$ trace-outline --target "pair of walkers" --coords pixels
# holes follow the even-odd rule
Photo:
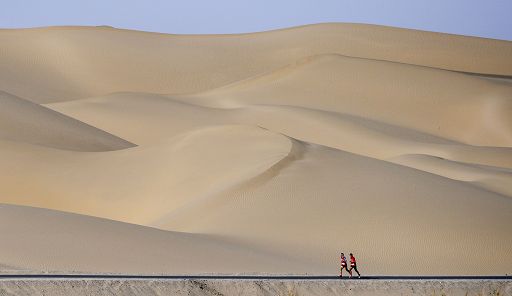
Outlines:
[[[342,276],[343,269],[345,269],[349,274],[351,279],[352,277],[352,270],[353,270],[357,273],[359,278],[361,277],[360,273],[358,272],[356,260],[356,259],[351,252],[350,255],[350,269],[348,269],[347,265],[347,261],[345,255],[344,257],[344,253],[341,253],[341,260],[340,279]]]

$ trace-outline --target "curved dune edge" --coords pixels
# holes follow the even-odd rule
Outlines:
[[[97,153],[76,153],[3,141],[0,141],[2,152],[0,159],[4,166],[10,170],[10,174],[3,179],[0,190],[1,202],[23,205],[42,207],[146,225],[157,218],[196,200],[222,191],[261,174],[289,155],[292,144],[288,138],[256,127],[231,125],[232,126],[206,127],[178,135],[160,144],[136,147],[132,149]],[[21,186],[28,183],[32,186]]]
[[[135,145],[129,142],[90,125],[45,107],[0,91],[0,140],[6,140],[38,145],[60,149],[78,151],[107,151],[123,149],[134,147]]]
[[[291,147],[287,155],[269,167],[259,173],[230,186],[219,192],[210,192],[208,195],[197,198],[178,208],[162,216],[147,224],[149,226],[161,229],[169,229],[166,225],[168,221],[187,213],[189,210],[199,206],[205,207],[205,204],[212,205],[217,205],[221,203],[229,204],[231,200],[223,198],[234,192],[240,192],[256,188],[268,182],[279,175],[281,171],[285,169],[295,161],[300,160],[304,149],[301,143],[293,139],[290,139]]]

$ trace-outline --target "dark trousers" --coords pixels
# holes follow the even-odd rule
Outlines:
[[[340,277],[342,274],[343,269],[345,269],[350,275],[350,272],[347,266],[346,265],[342,265],[340,271]]]
[[[355,270],[359,277],[360,275],[360,274],[357,269],[357,267],[355,264],[353,267],[352,265],[349,271],[349,272],[352,276],[352,270]]]

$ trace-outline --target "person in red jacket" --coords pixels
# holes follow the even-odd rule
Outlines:
[[[342,272],[344,268],[350,275],[350,271],[348,270],[346,256],[345,258],[344,253],[341,253],[341,265],[340,274],[340,278],[342,278]]]
[[[352,270],[355,270],[357,273],[359,278],[361,277],[360,273],[358,271],[357,267],[356,258],[352,255],[354,254],[350,253],[350,264],[351,266],[349,270],[350,276],[351,279],[352,277]]]

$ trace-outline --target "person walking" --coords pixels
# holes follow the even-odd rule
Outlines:
[[[350,264],[351,266],[349,270],[348,270],[350,274],[350,278],[352,278],[352,270],[355,270],[358,275],[358,278],[361,278],[361,276],[357,268],[356,258],[354,257],[352,253],[350,253]]]
[[[345,258],[344,253],[341,253],[341,265],[340,274],[340,278],[342,278],[342,273],[344,268],[350,275],[350,271],[348,270],[346,256]]]

